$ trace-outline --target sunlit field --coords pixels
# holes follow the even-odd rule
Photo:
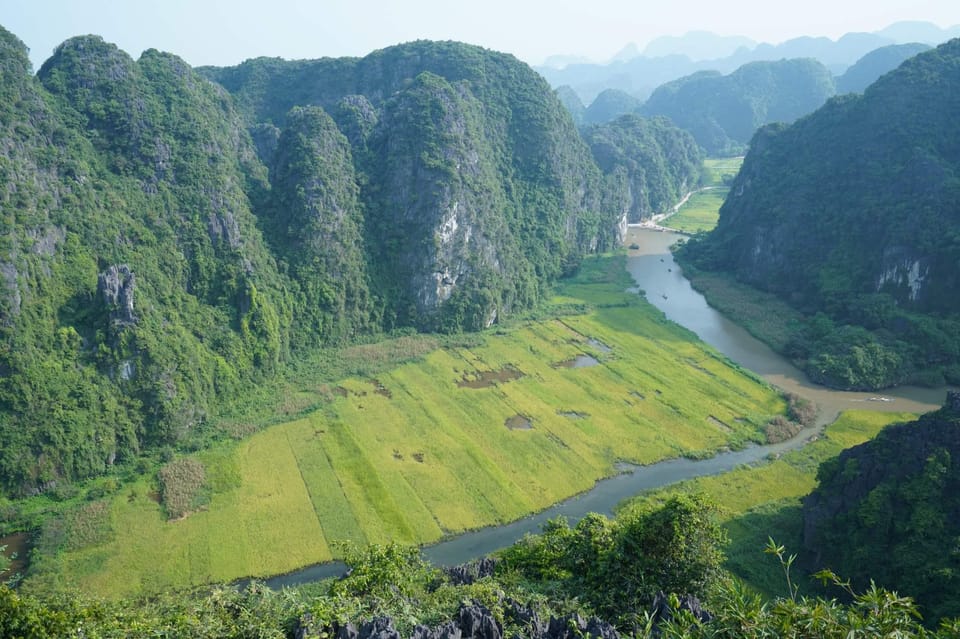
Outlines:
[[[705,173],[704,188],[693,194],[677,213],[664,221],[663,225],[688,234],[713,230],[719,218],[719,210],[723,203],[729,190],[729,185],[738,172],[743,161],[742,156],[733,158],[711,158],[704,161]]]
[[[214,489],[207,505],[178,521],[166,521],[150,479],[125,489],[109,501],[109,533],[103,542],[61,553],[50,566],[62,579],[103,594],[114,595],[281,573],[338,556],[337,541],[429,543],[460,531],[515,520],[592,487],[596,479],[613,474],[618,460],[644,464],[679,456],[702,456],[722,448],[762,440],[761,429],[770,416],[784,411],[783,399],[765,383],[730,363],[635,294],[623,292],[629,285],[621,256],[589,259],[577,277],[563,284],[552,306],[533,318],[434,350],[372,376],[352,376],[324,389],[327,403],[302,418],[272,426],[234,443],[197,455]]]

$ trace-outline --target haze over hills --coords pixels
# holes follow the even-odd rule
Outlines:
[[[840,76],[836,80],[837,93],[862,92],[871,84],[883,74],[894,69],[904,61],[917,54],[930,49],[930,45],[919,43],[909,43],[882,47],[867,54],[851,66]]]
[[[692,32],[680,37],[666,37],[655,40],[641,53],[637,45],[628,45],[610,63],[588,63],[568,64],[562,68],[545,65],[536,68],[554,87],[570,85],[587,105],[604,89],[618,89],[645,100],[656,87],[669,81],[703,70],[711,70],[728,73],[749,62],[778,60],[782,58],[815,58],[828,67],[834,75],[840,75],[857,60],[872,50],[892,44],[923,43],[933,46],[960,35],[960,25],[944,28],[925,22],[901,22],[874,33],[848,33],[835,40],[823,37],[800,37],[777,44],[763,43],[746,44],[730,51],[731,44],[740,41],[737,37],[726,37],[700,32]]]
[[[656,90],[638,111],[645,116],[665,116],[678,126],[689,131],[710,156],[729,156],[741,154],[754,133],[761,125],[776,121],[790,122],[815,110],[836,92],[833,79],[825,66],[812,58],[778,60],[774,62],[752,62],[727,75],[704,71],[664,84]]]
[[[828,98],[838,93],[861,92],[882,75],[894,69],[913,55],[930,49],[929,45],[914,43],[881,47],[868,53],[851,66],[842,76],[834,77],[824,65],[812,58],[783,59],[778,61],[749,63],[726,75],[713,71],[702,71],[663,84],[644,102],[619,89],[605,89],[585,108],[575,91],[569,86],[558,87],[557,93],[578,125],[604,123],[628,113],[638,113],[648,117],[665,116],[678,126],[690,132],[709,155],[720,156],[742,154],[756,129],[765,124],[778,121],[789,123],[821,106]]]

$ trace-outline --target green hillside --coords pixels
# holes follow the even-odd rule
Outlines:
[[[713,71],[702,71],[667,83],[657,88],[639,111],[645,116],[666,116],[677,126],[690,132],[710,156],[728,156],[742,154],[757,128],[770,122],[791,122],[821,106],[835,91],[833,77],[824,65],[813,59],[784,59],[771,62],[751,62],[726,75]]]
[[[702,152],[690,134],[673,126],[664,118],[648,119],[629,113],[607,123],[583,128],[583,135],[604,175],[606,199],[603,206],[617,210],[624,210],[628,222],[637,222],[668,211],[688,193],[699,186],[704,163]]]
[[[775,125],[759,130],[722,210],[717,229],[701,243],[691,243],[684,255],[701,268],[731,272],[743,282],[774,293],[808,315],[810,320],[797,330],[787,350],[815,380],[844,388],[876,388],[909,381],[930,384],[959,379],[960,336],[957,262],[960,257],[960,133],[955,115],[960,105],[960,41],[955,40],[914,57],[870,86],[862,96],[850,95],[834,99],[818,111],[790,126]]]

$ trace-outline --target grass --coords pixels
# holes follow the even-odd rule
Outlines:
[[[914,420],[917,416],[910,413],[891,413],[867,411],[846,411],[815,441],[798,450],[792,451],[779,458],[757,466],[745,466],[721,475],[697,478],[639,496],[623,504],[620,508],[630,508],[665,502],[671,495],[687,492],[702,492],[720,506],[722,520],[731,540],[726,567],[765,594],[783,594],[783,581],[779,565],[772,559],[765,559],[762,552],[769,536],[786,545],[790,553],[799,552],[801,548],[802,517],[800,499],[816,487],[816,470],[822,462],[838,454],[842,450],[869,440],[889,424]]]
[[[719,210],[723,203],[728,191],[725,187],[710,187],[709,190],[702,190],[694,193],[676,213],[663,221],[664,225],[681,232],[691,234],[709,231],[715,227],[719,218]]]
[[[719,158],[707,158],[704,162],[705,174],[705,178],[704,182],[705,186],[729,186],[741,168],[744,159],[741,155],[737,157]]]
[[[612,474],[619,460],[645,464],[682,455],[694,456],[763,439],[762,428],[771,415],[784,413],[785,402],[770,386],[733,365],[636,295],[623,292],[630,284],[621,255],[587,260],[578,277],[565,283],[554,301],[559,314],[542,310],[538,321],[517,322],[482,334],[451,339],[404,337],[391,343],[359,348],[345,367],[358,372],[327,385],[306,374],[296,392],[317,397],[319,409],[199,454],[211,493],[207,505],[179,521],[168,521],[155,498],[156,487],[145,478],[110,500],[112,534],[108,542],[60,553],[49,566],[65,581],[109,597],[277,573],[333,558],[337,541],[430,543],[460,531],[515,520],[592,487],[597,479]],[[523,377],[482,388],[462,387],[458,381],[505,368],[519,369]],[[556,365],[586,352],[601,364],[577,370]],[[510,430],[504,423],[517,414],[531,419],[531,430]]]
[[[719,218],[719,210],[723,203],[729,190],[729,184],[738,172],[743,160],[742,156],[733,158],[710,158],[704,161],[704,189],[694,193],[676,214],[663,221],[664,225],[682,232],[692,234],[709,231],[715,227]]]

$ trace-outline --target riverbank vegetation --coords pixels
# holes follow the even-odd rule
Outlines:
[[[167,493],[153,473],[114,483],[110,490],[88,492],[43,524],[28,582],[53,589],[68,583],[111,596],[280,573],[338,556],[337,545],[341,541],[429,543],[464,530],[511,521],[590,488],[596,479],[613,474],[618,461],[646,464],[678,456],[702,457],[723,448],[765,442],[764,428],[773,416],[786,413],[786,401],[774,390],[698,341],[692,333],[670,322],[640,296],[625,291],[631,283],[620,255],[587,259],[577,276],[563,283],[555,299],[528,319],[460,339],[432,338],[438,347],[399,365],[384,365],[375,375],[352,375],[333,382],[302,377],[299,393],[304,407],[326,397],[319,410],[188,457],[203,467],[204,486],[176,499],[178,504],[195,504],[191,513],[164,503]],[[55,523],[94,502],[106,532],[92,541],[72,541],[71,530]],[[188,471],[167,476],[196,478],[201,472],[192,464]],[[238,419],[225,427],[244,432]]]
[[[37,595],[0,586],[0,634],[15,637],[97,637],[160,636],[172,638],[296,637],[306,639],[335,636],[359,636],[409,637],[440,636],[441,631],[469,638],[512,636],[536,638],[582,636],[607,637],[740,638],[783,637],[956,637],[960,624],[946,620],[935,630],[923,627],[916,607],[910,599],[873,586],[859,593],[829,571],[822,575],[845,599],[809,597],[797,591],[793,560],[787,548],[771,540],[755,550],[755,560],[782,572],[777,596],[760,596],[719,568],[725,540],[712,503],[702,495],[670,497],[662,505],[623,513],[614,520],[591,515],[572,529],[557,520],[540,535],[528,537],[506,550],[498,563],[475,564],[458,571],[440,571],[424,563],[415,550],[394,544],[347,548],[347,564],[353,569],[342,578],[275,593],[254,582],[243,589],[223,586],[159,594],[148,598],[108,601],[78,591]],[[659,593],[658,584],[683,595]]]
[[[960,300],[955,293],[958,285],[958,159],[953,143],[960,135],[955,113],[960,106],[960,81],[955,71],[960,59],[960,41],[953,40],[915,56],[876,81],[860,95],[842,95],[791,125],[769,125],[756,132],[714,232],[687,242],[679,257],[685,265],[731,274],[742,282],[774,294],[804,315],[781,352],[797,362],[813,381],[835,388],[859,390],[877,389],[903,384],[936,386],[960,381]]]
[[[723,474],[692,479],[640,495],[623,503],[617,511],[625,512],[635,508],[648,509],[673,497],[686,494],[702,494],[716,506],[719,520],[729,539],[724,567],[755,590],[771,597],[782,592],[782,578],[780,566],[774,563],[758,561],[757,551],[771,536],[796,551],[802,547],[802,519],[800,500],[817,486],[817,476],[819,465],[836,456],[843,450],[870,440],[890,424],[912,421],[918,416],[910,413],[889,413],[851,409],[843,413],[809,444],[760,464],[744,466]],[[797,575],[796,583],[804,594],[817,594],[816,584],[808,574]]]

